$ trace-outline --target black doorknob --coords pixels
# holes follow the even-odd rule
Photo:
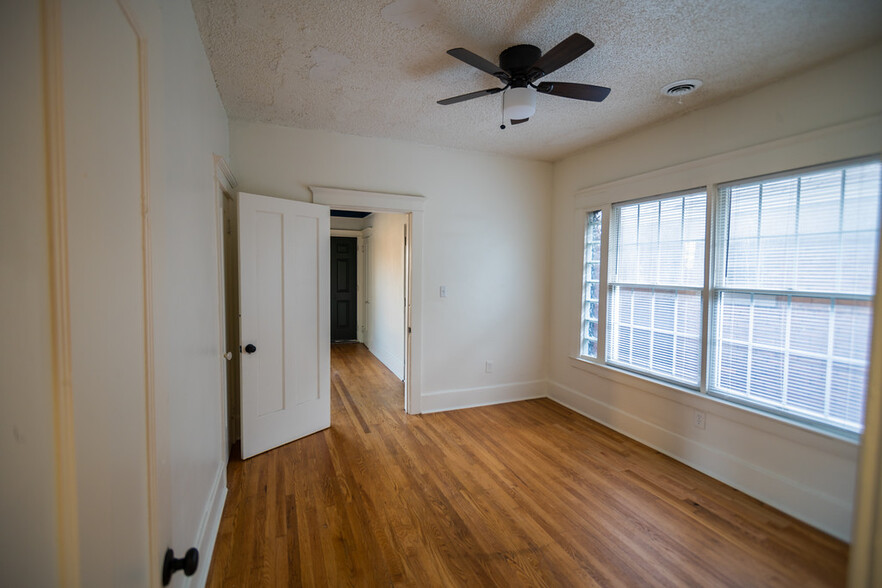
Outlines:
[[[186,576],[192,576],[195,572],[198,566],[199,555],[198,550],[194,547],[190,547],[183,558],[175,558],[172,548],[167,549],[164,560],[162,575],[163,586],[167,586],[170,582],[172,574],[179,570],[183,570]]]
[[[245,352],[249,354],[250,354],[254,353],[257,349],[255,345],[253,344],[247,344],[245,348]]]

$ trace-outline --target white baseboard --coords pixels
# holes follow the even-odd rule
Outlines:
[[[491,386],[423,393],[421,399],[421,413],[428,413],[452,410],[546,397],[546,380],[540,380],[532,381]]]
[[[548,382],[548,397],[556,402],[660,452],[846,542],[850,541],[851,506],[836,498],[800,484],[775,472],[757,466],[742,458],[695,441],[577,391],[554,382]]]
[[[199,553],[199,563],[196,573],[181,584],[182,588],[203,588],[206,582],[227,493],[226,476],[226,463],[222,462],[219,466],[211,492],[204,511],[195,543]]]
[[[399,379],[404,379],[404,362],[402,358],[383,347],[375,344],[375,345],[369,347],[369,351],[395,375]]]

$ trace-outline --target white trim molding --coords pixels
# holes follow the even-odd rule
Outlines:
[[[404,375],[402,368],[404,364],[404,359],[388,349],[384,346],[376,345],[376,344],[370,347],[369,351],[399,379],[404,380],[405,373]]]
[[[215,177],[221,188],[232,196],[237,185],[237,181],[224,157],[215,153],[213,157],[215,165]]]
[[[315,186],[308,186],[313,195],[313,202],[317,204],[325,204],[341,210],[353,209],[364,210],[368,209],[373,212],[416,212],[424,210],[425,200],[423,196],[363,191]]]
[[[569,357],[570,366],[598,378],[650,394],[689,408],[710,412],[742,425],[778,436],[786,436],[804,446],[850,459],[856,459],[858,443],[852,436],[818,429],[813,426],[731,402],[671,383],[658,380],[609,365],[605,365],[577,357]]]
[[[217,266],[218,286],[218,334],[220,355],[218,359],[219,365],[221,420],[222,442],[220,450],[220,461],[226,464],[230,443],[228,392],[229,383],[227,379],[226,362],[224,355],[227,350],[227,313],[224,236],[224,198],[228,196],[235,200],[235,190],[237,183],[224,157],[215,153],[213,157],[214,173],[214,193],[213,206],[215,213],[215,226],[216,234],[215,253]]]
[[[582,188],[573,195],[576,207],[596,209],[602,205],[726,182],[879,153],[882,146],[882,115],[875,115],[853,121],[800,134],[637,174],[629,177]]]
[[[850,553],[848,587],[855,588],[882,585],[882,279],[877,279],[873,323],[873,331],[865,411],[865,420],[860,457],[853,523],[852,543]],[[882,254],[877,259],[877,276],[882,276]]]
[[[187,588],[191,586],[198,587],[205,586],[210,566],[227,494],[226,463],[220,463],[216,473],[215,479],[208,497],[194,542],[199,552],[199,565],[195,574],[190,577],[185,577],[182,586]]]
[[[530,381],[463,389],[446,390],[423,394],[423,412],[428,413],[477,407],[546,397],[547,382],[543,380]]]
[[[79,522],[78,515],[77,471],[72,382],[72,356],[68,245],[63,70],[62,18],[60,0],[41,0],[41,36],[42,40],[46,158],[46,175],[50,277],[50,318],[52,343],[54,432],[55,455],[59,581],[61,586],[72,588],[80,586]]]

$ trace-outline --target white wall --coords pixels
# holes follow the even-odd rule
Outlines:
[[[192,545],[200,549],[200,577],[206,574],[225,489],[226,452],[223,447],[225,421],[219,324],[218,259],[214,153],[228,157],[228,130],[226,113],[221,104],[189,1],[163,0],[160,4],[162,15],[161,78],[161,119],[156,121],[155,152],[162,167],[162,189],[155,192],[153,221],[155,292],[155,338],[157,386],[168,393],[168,465],[172,547],[179,557]],[[177,574],[176,582],[183,582],[183,574]]]
[[[366,267],[368,290],[366,294],[369,303],[365,305],[366,321],[371,327],[366,336],[366,343],[371,352],[400,379],[404,379],[405,350],[404,293],[404,230],[407,218],[406,214],[376,213],[372,215],[373,224],[368,241],[370,249],[369,262]]]
[[[310,201],[309,185],[425,196],[424,237],[423,270],[423,411],[533,396],[544,394],[544,342],[548,296],[550,225],[548,204],[551,184],[551,164],[377,139],[235,121],[230,122],[231,163],[242,190],[266,195]],[[484,360],[494,360],[494,373],[484,374]],[[448,298],[438,297],[439,285],[448,286]]]
[[[882,113],[882,46],[876,46],[721,104],[704,109],[590,149],[560,161],[554,167],[553,264],[549,396],[842,539],[849,538],[857,454],[856,443],[821,434],[692,393],[658,385],[602,367],[587,366],[571,358],[578,338],[579,256],[574,219],[578,205],[577,192],[620,191],[632,186],[635,196],[700,186],[704,175],[723,181],[737,179],[747,169],[773,171],[881,151],[882,131],[878,119],[835,130],[840,125]],[[707,411],[706,431],[692,427],[693,409]]]
[[[0,519],[0,567],[5,585],[56,586],[59,581],[51,345],[45,148],[39,7],[38,2],[3,2],[0,11],[0,74],[4,82],[0,88],[0,172],[4,181],[0,219],[0,331]]]

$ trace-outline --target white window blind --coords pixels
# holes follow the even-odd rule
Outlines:
[[[610,227],[610,260],[608,282],[607,359],[609,363],[690,385],[698,385],[700,376],[702,309],[701,293],[704,283],[706,192],[700,192],[665,196],[643,201],[613,205]]]
[[[723,185],[719,188],[715,239],[716,247],[709,390],[736,400],[837,427],[858,431],[862,427],[879,225],[880,162],[866,161]]]
[[[584,243],[583,262],[582,330],[580,354],[584,357],[597,358],[599,327],[600,262],[601,258],[602,212],[597,211],[587,212]]]

